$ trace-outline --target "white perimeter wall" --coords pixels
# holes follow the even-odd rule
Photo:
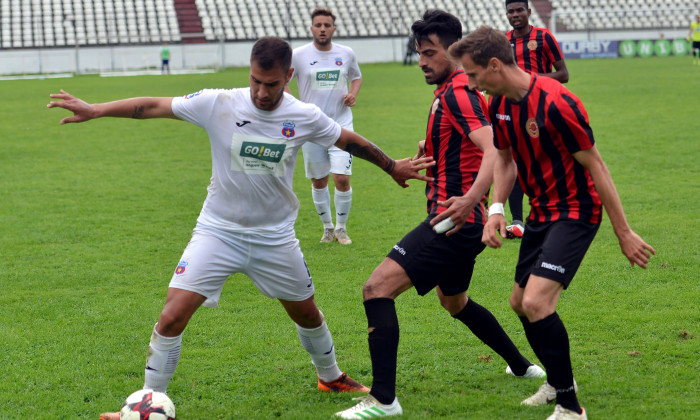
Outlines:
[[[160,69],[160,45],[142,46],[93,47],[9,50],[0,50],[0,75],[44,74],[55,73],[93,73],[150,69]],[[171,69],[191,69],[233,67],[245,67],[249,65],[249,57],[254,41],[208,44],[188,44],[170,45],[171,55]],[[397,38],[357,39],[336,39],[338,43],[345,44],[354,50],[360,63],[403,61],[406,38]],[[593,40],[659,39],[660,31],[642,31],[640,32],[596,32],[564,33],[556,34],[559,41]],[[666,39],[684,38],[688,33],[684,30],[664,32]],[[292,41],[293,48],[311,41]]]

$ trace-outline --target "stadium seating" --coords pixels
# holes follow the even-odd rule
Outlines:
[[[165,42],[203,42],[252,40],[264,35],[275,35],[289,39],[305,39],[309,38],[310,12],[316,7],[330,7],[337,16],[337,37],[370,37],[407,36],[413,21],[428,8],[442,8],[460,17],[466,32],[486,23],[504,31],[509,29],[502,1],[480,0],[171,0],[0,0],[0,49],[87,45],[151,44]],[[699,0],[538,0],[554,8],[557,18],[557,31],[683,28],[688,25],[689,7],[700,7]],[[549,26],[549,15],[540,17],[533,6],[532,24],[539,26]]]
[[[619,30],[642,29],[672,29],[685,28],[689,25],[692,8],[700,11],[700,2],[684,0],[551,0],[551,4],[555,11],[557,23],[557,30]]]

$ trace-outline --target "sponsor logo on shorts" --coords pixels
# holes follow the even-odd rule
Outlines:
[[[394,245],[393,249],[397,251],[399,253],[404,256],[406,255],[406,250],[401,247],[397,246],[399,245]]]
[[[268,144],[242,141],[240,154],[244,157],[248,157],[269,162],[280,162],[286,148],[286,144]]]
[[[185,97],[186,99],[190,99],[199,95],[203,92],[201,90],[187,95]]]
[[[183,274],[186,270],[188,263],[187,261],[180,261],[178,265],[175,270],[175,274],[178,275],[179,275]]]
[[[566,270],[565,269],[564,267],[545,262],[542,262],[540,267],[550,270],[558,272],[562,274],[564,274]]]

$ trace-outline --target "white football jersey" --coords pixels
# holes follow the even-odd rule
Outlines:
[[[352,115],[351,108],[343,104],[343,96],[348,93],[348,83],[362,77],[354,52],[348,47],[334,43],[330,51],[320,51],[312,43],[293,49],[292,65],[294,72],[292,78],[296,77],[299,90],[299,97],[303,102],[317,104],[324,113],[339,123],[343,127],[352,126]]]
[[[297,217],[299,202],[292,189],[293,172],[299,149],[304,142],[311,141],[327,148],[334,144],[340,136],[341,127],[322,112],[317,106],[303,103],[286,92],[278,108],[272,111],[264,111],[254,107],[250,94],[250,88],[228,89],[207,89],[182,97],[173,98],[172,110],[177,117],[201,127],[207,131],[211,143],[212,157],[212,175],[207,196],[197,222],[199,226],[212,228],[226,232],[266,234],[274,238],[276,234],[288,233]]]

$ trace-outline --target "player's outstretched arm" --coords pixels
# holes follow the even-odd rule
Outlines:
[[[655,250],[629,227],[622,205],[611,176],[596,147],[593,147],[573,154],[574,158],[586,168],[590,173],[597,191],[605,208],[621,247],[622,252],[628,259],[632,266],[637,265],[646,269],[651,255],[655,255]]]
[[[172,98],[162,97],[142,97],[125,99],[112,102],[93,104],[89,104],[83,100],[61,90],[59,94],[50,94],[50,98],[59,100],[52,101],[46,106],[49,108],[58,107],[66,109],[74,114],[73,116],[64,118],[60,121],[60,124],[84,122],[93,119],[104,117],[118,117],[139,119],[156,118],[177,118],[172,111]]]
[[[371,162],[385,171],[401,186],[405,188],[409,185],[405,183],[409,179],[417,179],[425,181],[432,181],[433,179],[418,172],[434,165],[435,163],[432,157],[424,157],[419,159],[407,158],[395,161],[388,156],[377,146],[358,134],[343,128],[339,139],[336,141],[335,146],[355,156]]]
[[[510,148],[503,150],[498,149],[498,154],[494,164],[493,183],[492,205],[490,209],[500,204],[502,212],[502,206],[506,201],[513,187],[516,177],[516,166],[513,160],[511,149]],[[506,229],[506,221],[503,213],[497,213],[490,210],[487,222],[486,222],[482,236],[482,242],[486,245],[493,248],[499,248],[502,244],[500,238],[505,238],[507,234]]]

